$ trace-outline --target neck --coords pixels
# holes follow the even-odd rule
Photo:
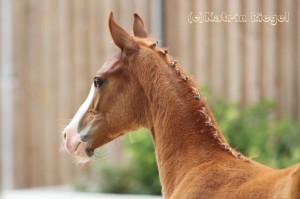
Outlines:
[[[140,82],[146,82],[145,85],[141,84],[149,101],[149,115],[147,127],[150,129],[154,142],[159,173],[164,195],[166,198],[170,197],[174,190],[185,175],[193,168],[209,162],[216,161],[222,156],[230,154],[234,156],[239,157],[229,146],[219,132],[217,125],[204,100],[200,96],[194,84],[191,80],[184,78],[187,76],[177,70],[164,63],[158,63],[161,65],[148,67],[142,70],[140,76],[143,80]],[[151,77],[145,77],[144,74],[151,74]],[[144,70],[150,70],[147,72]]]
[[[213,137],[214,133],[218,134],[220,140],[225,143],[219,134],[215,122],[211,119],[211,129],[207,128],[207,123],[210,119],[206,118],[211,116],[206,106],[201,109],[206,115],[201,115],[199,110],[191,110],[193,106],[193,96],[190,96],[192,102],[187,102],[184,100],[177,100],[172,103],[163,103],[163,98],[169,96],[162,93],[162,102],[153,104],[153,110],[159,110],[155,114],[153,127],[151,129],[151,133],[154,141],[157,161],[160,177],[163,188],[163,192],[166,198],[168,198],[186,174],[193,168],[212,161],[215,161],[221,153],[224,153],[219,145]],[[172,104],[172,111],[166,108],[171,106],[169,105]]]

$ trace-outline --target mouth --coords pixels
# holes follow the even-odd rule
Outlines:
[[[93,149],[86,144],[88,143],[82,142],[79,138],[79,136],[75,136],[77,137],[72,137],[74,138],[67,141],[64,141],[63,146],[62,148],[65,150],[74,157],[76,161],[74,162],[79,163],[85,163],[90,161],[94,154],[94,149]]]
[[[85,152],[88,157],[92,157],[94,154],[94,150],[90,148],[86,148],[85,151]]]

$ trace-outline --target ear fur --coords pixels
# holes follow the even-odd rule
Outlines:
[[[134,14],[134,18],[133,31],[135,36],[138,37],[143,38],[147,38],[148,36],[148,35],[144,28],[144,24],[143,21],[140,16],[136,13]]]
[[[135,52],[139,49],[139,47],[132,37],[121,27],[115,22],[113,15],[113,14],[111,11],[109,18],[109,27],[112,38],[115,44],[124,52],[126,56],[128,56]]]

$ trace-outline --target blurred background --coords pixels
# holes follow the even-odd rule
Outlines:
[[[127,30],[132,31],[133,13],[136,12],[143,18],[146,28],[151,35],[161,40],[161,45],[166,46],[169,51],[196,80],[212,107],[222,130],[232,146],[256,160],[275,168],[282,168],[300,161],[300,38],[300,2],[296,0],[191,0],[187,1],[173,0],[121,0],[0,0],[0,114],[0,178],[0,190],[51,186],[68,184],[77,190],[85,191],[150,194],[160,194],[160,190],[152,142],[147,130],[141,130],[137,133],[121,138],[99,150],[92,165],[81,166],[75,164],[68,154],[60,152],[61,140],[61,131],[72,117],[87,96],[94,74],[116,49],[112,43],[107,24],[109,12],[113,10],[116,21]],[[199,12],[212,12],[218,16],[223,13],[245,15],[248,22],[198,22]],[[286,21],[273,25],[269,22],[251,22],[251,12],[260,12],[266,15],[287,15]]]

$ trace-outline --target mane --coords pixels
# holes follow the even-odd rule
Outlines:
[[[205,127],[203,132],[203,128],[199,133],[211,133],[211,139],[213,139],[215,143],[217,143],[222,150],[227,152],[233,156],[239,159],[248,160],[245,156],[233,149],[232,149],[226,140],[222,135],[217,127],[216,122],[210,110],[206,105],[206,99],[202,96],[197,88],[196,84],[192,78],[186,74],[183,69],[180,65],[177,60],[176,60],[171,56],[166,48],[162,48],[158,46],[159,41],[153,38],[146,38],[148,39],[142,38],[134,37],[135,41],[141,46],[151,49],[159,55],[167,64],[174,73],[176,73],[181,82],[183,82],[186,88],[191,95],[191,99],[193,99],[195,103],[194,104],[193,109],[196,114],[197,122],[201,125]]]

